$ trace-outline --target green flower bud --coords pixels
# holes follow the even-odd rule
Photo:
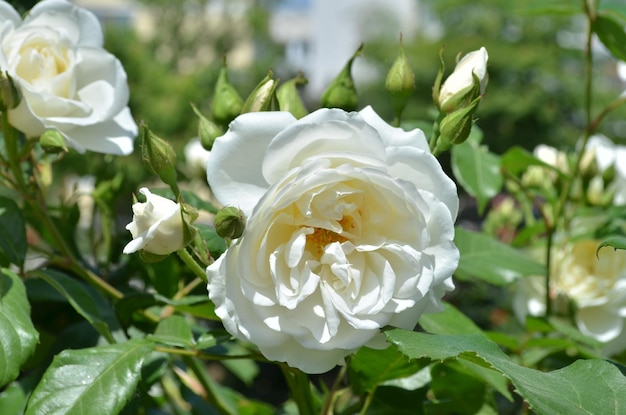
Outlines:
[[[450,146],[463,143],[469,136],[473,125],[473,114],[478,104],[480,98],[476,98],[469,106],[464,107],[444,116],[439,125],[439,137],[437,143],[437,150],[442,151],[447,150]]]
[[[240,113],[256,112],[261,111],[266,111],[271,109],[272,102],[275,97],[275,92],[278,82],[278,80],[273,79],[273,71],[270,69],[265,77],[255,88],[246,100]]]
[[[224,59],[222,68],[220,70],[217,81],[215,86],[212,113],[213,119],[218,123],[222,125],[226,125],[229,123],[241,113],[243,105],[243,99],[229,81],[228,82],[226,59]]]
[[[55,154],[68,152],[68,150],[65,139],[61,133],[56,130],[46,130],[40,137],[39,142],[42,148],[46,153],[51,154]]]
[[[246,223],[246,218],[243,212],[238,208],[232,206],[228,206],[219,210],[216,215],[214,220],[214,224],[216,232],[221,238],[235,239],[240,237],[243,233]]]
[[[10,75],[4,72],[0,78],[0,107],[3,109],[12,109],[17,107],[21,99],[21,94]]]
[[[406,57],[402,43],[402,37],[400,40],[400,54],[393,64],[387,75],[385,86],[391,97],[392,106],[397,117],[399,118],[403,111],[409,98],[415,87],[415,80],[414,73]]]
[[[296,117],[298,120],[308,114],[308,112],[298,93],[297,87],[300,85],[305,85],[308,81],[301,72],[296,77],[282,84],[276,91],[276,97],[278,101],[280,110],[289,112]]]
[[[146,167],[150,173],[157,174],[164,183],[170,186],[177,198],[180,193],[177,183],[177,173],[175,168],[176,162],[176,155],[170,144],[153,133],[146,124],[140,121],[140,127],[142,135],[142,158]]]
[[[332,82],[328,88],[326,89],[321,98],[321,106],[327,108],[340,108],[349,111],[355,111],[358,107],[358,102],[356,88],[351,74],[351,70],[354,59],[362,54],[363,45],[361,45],[349,60],[337,77]]]
[[[221,128],[216,124],[202,115],[202,114],[197,108],[194,104],[191,104],[193,110],[199,119],[198,124],[198,136],[203,147],[206,151],[211,151],[214,142],[216,138],[224,134]]]

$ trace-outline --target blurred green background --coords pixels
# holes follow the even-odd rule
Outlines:
[[[342,18],[324,31],[338,30],[337,49],[340,45],[342,29],[350,24],[367,29],[360,41],[364,43],[363,54],[356,63],[366,63],[370,76],[357,81],[360,107],[371,105],[390,122],[393,119],[390,101],[384,87],[386,72],[399,52],[401,29],[411,33],[404,33],[403,45],[416,76],[416,84],[403,118],[406,127],[419,120],[430,124],[436,115],[430,94],[440,64],[439,55],[442,46],[447,75],[452,71],[457,55],[485,46],[489,53],[489,86],[477,112],[477,124],[484,132],[485,142],[494,152],[500,153],[515,144],[531,149],[540,142],[562,148],[572,148],[579,138],[584,124],[584,63],[583,64],[585,22],[579,0],[408,0],[403,2],[351,1],[358,6],[353,12],[344,4],[325,0],[139,0],[121,11],[102,5],[118,3],[83,0],[76,3],[88,5],[103,21],[106,33],[105,47],[122,61],[130,82],[130,106],[135,119],[142,120],[157,134],[172,143],[181,155],[183,146],[197,134],[197,118],[191,108],[191,102],[209,117],[217,74],[225,56],[229,64],[229,78],[244,99],[270,68],[283,81],[295,76],[300,69],[309,78],[315,77],[315,70],[289,61],[289,42],[275,40],[278,27],[285,37],[285,21],[305,40],[299,40],[300,52],[317,53],[318,58],[337,50],[311,50],[317,47],[301,33],[307,26],[311,36],[321,33],[314,26],[319,20],[306,19],[323,2],[331,12],[342,4]],[[626,89],[626,82],[616,77],[616,63],[596,41],[593,110],[596,113]],[[129,163],[140,155],[114,160],[104,157],[109,170],[115,171],[121,168],[129,171],[127,185],[133,191],[147,177],[141,163]],[[612,112],[599,130],[617,142],[626,142],[626,107]],[[415,20],[415,27],[402,26],[380,11],[380,4],[387,8],[409,5],[412,12],[421,14]],[[310,112],[318,108],[321,92],[301,91]],[[617,1],[601,3],[626,19],[626,6]],[[339,68],[351,57],[349,54],[327,66]],[[90,174],[100,164],[78,166]],[[369,4],[379,4],[369,16],[365,12]],[[24,11],[28,2],[15,2]],[[360,26],[348,20],[359,19]],[[283,20],[275,18],[283,11]]]
[[[420,10],[428,10],[444,29],[437,38],[418,29],[410,39],[404,38],[405,51],[415,71],[417,87],[406,110],[405,120],[426,119],[432,116],[431,88],[439,66],[438,52],[443,46],[447,73],[452,70],[457,53],[464,53],[485,46],[489,52],[489,87],[478,113],[478,125],[485,131],[485,139],[494,152],[501,152],[516,143],[530,149],[540,142],[562,147],[572,146],[578,138],[584,121],[583,106],[583,36],[585,23],[581,13],[576,13],[581,6],[579,1],[537,1],[483,0],[476,2],[460,0],[420,1]],[[270,33],[270,15],[280,8],[280,1],[235,1],[246,6],[246,11],[217,27],[203,21],[202,10],[211,10],[211,3],[229,3],[215,0],[141,0],[154,10],[157,28],[152,39],[142,39],[128,26],[112,23],[106,25],[106,47],[121,59],[128,73],[131,90],[131,108],[135,117],[142,119],[158,134],[173,140],[184,140],[196,134],[196,120],[189,106],[191,101],[208,114],[214,85],[223,55],[229,59],[240,43],[250,42],[252,58],[250,67],[230,67],[230,78],[242,96],[246,96],[271,66],[279,78],[286,80],[300,69],[308,76],[307,68],[287,68],[283,65],[284,47],[274,42]],[[385,36],[365,40],[363,59],[378,70],[381,76],[366,83],[357,83],[360,106],[370,104],[389,120],[392,116],[388,97],[384,89],[384,75],[399,51],[398,28],[393,22],[382,19],[373,22]],[[616,76],[615,61],[598,49],[594,78],[596,111],[626,89]],[[601,130],[618,141],[626,141],[626,110],[621,109],[611,115]],[[193,59],[202,54],[211,56],[205,64],[194,64]],[[306,102],[310,111],[316,109],[320,102],[309,97]],[[200,22],[191,24],[190,14]],[[219,19],[229,19],[227,10]]]

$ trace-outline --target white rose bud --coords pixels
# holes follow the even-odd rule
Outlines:
[[[146,187],[139,190],[146,198],[146,203],[134,203],[132,207],[133,211],[133,221],[126,226],[133,236],[133,240],[126,245],[123,251],[126,255],[141,250],[158,255],[167,255],[184,247],[184,227],[181,210],[181,205],[169,199],[153,194]]]
[[[467,97],[469,103],[477,96],[468,97],[468,93],[474,88],[474,74],[480,82],[480,95],[484,94],[488,79],[487,68],[488,54],[486,48],[482,47],[480,49],[469,53],[462,58],[457,64],[454,71],[444,82],[440,89],[438,99],[439,107],[445,111],[449,112],[457,108],[460,101],[465,101]]]

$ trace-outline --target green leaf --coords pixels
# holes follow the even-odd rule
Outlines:
[[[0,250],[9,262],[21,267],[24,262],[27,250],[26,227],[24,218],[21,210],[13,200],[5,197],[0,197]]]
[[[28,302],[24,285],[21,279],[11,271],[3,268],[0,277],[0,386],[6,385],[17,377],[21,367],[35,350],[39,336],[30,318],[30,306]]]
[[[431,390],[437,401],[430,401],[424,407],[425,413],[431,415],[442,414],[474,415],[483,405],[486,387],[483,381],[478,379],[470,372],[462,366],[454,362],[435,364],[431,369]],[[472,396],[472,400],[467,398]]]
[[[443,312],[437,312],[424,314],[420,317],[419,324],[425,331],[435,334],[479,334],[483,332],[474,322],[449,303],[443,303]]]
[[[348,373],[350,382],[355,393],[360,394],[373,391],[380,384],[386,381],[411,376],[417,372],[425,366],[415,363],[409,363],[409,359],[404,355],[398,352],[397,347],[392,345],[382,350],[377,350],[366,347],[360,348],[349,362]]]
[[[226,251],[227,247],[226,243],[223,238],[218,235],[214,227],[206,225],[199,224],[197,227],[200,234],[205,243],[208,250],[213,258],[218,258]]]
[[[461,228],[456,228],[455,242],[460,252],[460,260],[456,276],[462,279],[468,279],[474,277],[496,285],[507,285],[520,276],[544,275],[546,271],[544,266],[523,253],[484,234],[465,230]]]
[[[74,309],[94,327],[98,333],[107,339],[111,343],[115,342],[114,341],[108,325],[101,315],[97,305],[96,300],[87,289],[83,283],[71,278],[65,274],[49,269],[36,271],[32,274],[39,277],[45,281],[67,299]]]
[[[153,335],[150,335],[149,338],[157,342],[177,347],[193,347],[195,344],[190,325],[184,317],[178,315],[174,315],[160,321]]]
[[[134,392],[139,381],[142,363],[155,345],[151,342],[140,340],[131,340],[124,343],[78,350],[65,350],[55,357],[29,399],[26,415],[53,414],[78,415],[107,415],[119,413]]]
[[[626,34],[623,25],[611,16],[604,14],[599,14],[594,21],[592,27],[593,30],[601,41],[617,59],[626,61]]]
[[[613,236],[605,239],[601,242],[596,251],[596,255],[597,257],[601,248],[606,247],[612,247],[616,250],[618,249],[622,250],[626,250],[626,236]]]
[[[369,415],[420,415],[424,414],[422,402],[427,401],[428,388],[425,387],[414,390],[409,390],[391,386],[383,385],[377,388],[367,413]]]
[[[476,198],[478,203],[479,212],[483,212],[489,200],[495,196],[500,190],[503,184],[503,179],[500,170],[500,158],[496,155],[488,151],[486,147],[478,144],[472,141],[466,141],[465,143],[452,147],[452,168],[455,176],[464,189],[472,196]]]
[[[27,392],[20,383],[14,382],[6,387],[0,394],[0,406],[3,415],[20,415],[24,413],[27,400]]]
[[[517,392],[537,414],[620,414],[626,412],[626,377],[613,365],[603,360],[594,359],[580,360],[564,368],[550,372],[543,372],[516,364],[493,342],[481,335],[433,335],[398,329],[385,332],[389,341],[397,345],[400,351],[411,359],[429,358],[436,361],[442,361],[450,359],[463,359],[499,371],[511,381]]]

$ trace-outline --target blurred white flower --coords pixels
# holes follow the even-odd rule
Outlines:
[[[595,155],[595,160],[600,174],[604,173],[607,169],[613,167],[615,171],[614,177],[611,183],[607,183],[607,191],[614,192],[613,204],[618,205],[626,205],[626,146],[618,145],[604,135],[597,134],[590,137],[586,147],[587,151],[593,151]]]
[[[625,327],[626,309],[626,251],[609,248],[600,249],[596,258],[596,252],[600,241],[592,240],[578,240],[562,247],[554,249],[551,273],[550,296],[556,313],[567,315],[573,310],[573,317],[580,331],[586,335],[608,344],[613,351],[626,348],[626,342],[619,345],[610,343],[622,335]],[[516,316],[523,322],[527,315],[540,316],[545,314],[545,277],[527,277],[519,280],[516,288],[513,306]]]
[[[196,137],[189,141],[183,149],[186,162],[186,170],[188,175],[193,178],[206,177],[206,168],[210,155],[210,151],[206,150],[202,145],[200,139]]]
[[[89,175],[85,176],[67,175],[64,180],[64,186],[65,200],[75,201],[79,209],[79,219],[78,226],[82,228],[88,228],[92,226],[94,205],[94,201],[92,194],[95,189],[96,178]]]
[[[103,49],[103,35],[99,22],[94,14],[65,0],[44,0],[35,5],[24,19],[6,2],[0,2],[0,69],[7,72],[14,80],[22,96],[19,106],[9,110],[9,123],[29,137],[39,137],[46,129],[54,129],[62,134],[70,146],[81,152],[86,150],[121,155],[133,152],[133,141],[137,133],[137,127],[127,106],[129,97],[126,74],[119,60]]]

